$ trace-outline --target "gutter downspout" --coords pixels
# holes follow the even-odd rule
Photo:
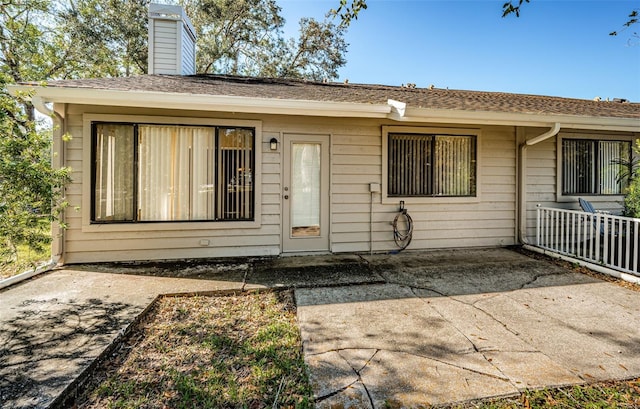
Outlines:
[[[54,132],[55,130],[56,121],[59,124],[62,136],[67,132],[67,124],[63,116],[48,106],[46,104],[42,98],[38,96],[35,96],[31,98],[33,106],[42,114],[52,118]],[[54,266],[61,262],[64,254],[64,230],[56,227],[52,226],[52,249],[51,260],[47,265]],[[61,142],[60,148],[58,150],[58,156],[60,167],[65,166],[65,149]],[[53,139],[52,147],[55,151],[55,136]],[[66,117],[67,104],[64,104],[65,116]],[[52,154],[52,161],[56,159]],[[57,166],[53,162],[51,166]],[[54,254],[53,248],[57,249]]]
[[[539,143],[557,135],[560,130],[561,126],[560,122],[555,122],[549,130],[531,139],[527,140],[520,145],[519,178],[519,239],[522,244],[530,244],[526,236],[526,231],[527,227],[526,220],[527,220],[526,215],[527,210],[526,207],[527,202],[526,199],[526,172],[527,168],[526,153],[528,147]]]

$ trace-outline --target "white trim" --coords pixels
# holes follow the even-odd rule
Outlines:
[[[390,105],[380,105],[360,103],[334,102],[276,99],[250,97],[197,94],[171,93],[148,91],[133,91],[75,88],[20,86],[11,86],[11,92],[26,91],[35,91],[45,102],[67,103],[106,106],[119,106],[170,109],[270,114],[377,118],[386,118],[391,109]]]
[[[124,115],[84,113],[83,118],[83,138],[82,201],[82,232],[127,232],[150,231],[203,230],[229,230],[253,228],[260,228],[262,224],[262,170],[262,121],[207,118],[172,117],[160,116]],[[242,221],[224,222],[213,221],[169,222],[119,223],[91,224],[91,200],[92,196],[91,165],[91,146],[92,142],[91,125],[93,121],[111,122],[192,125],[225,126],[251,127],[255,129],[254,151],[255,155],[254,190],[254,221]]]
[[[56,261],[50,260],[49,262],[36,268],[32,270],[29,270],[19,274],[0,280],[0,289],[2,289],[19,283],[42,273],[47,272],[51,270],[56,266]]]
[[[423,127],[397,126],[382,126],[382,163],[381,204],[398,204],[400,200],[408,204],[437,204],[460,203],[481,203],[481,130],[477,128],[445,128]],[[388,134],[393,132],[404,133],[441,135],[463,135],[476,137],[476,194],[472,197],[438,196],[424,197],[402,196],[388,196]]]
[[[629,118],[598,117],[528,113],[511,113],[488,111],[471,111],[436,109],[414,108],[407,108],[404,117],[398,117],[392,118],[398,121],[413,122],[429,122],[470,124],[479,125],[496,125],[542,127],[549,127],[551,123],[560,123],[562,128],[622,131],[640,131],[640,119]]]

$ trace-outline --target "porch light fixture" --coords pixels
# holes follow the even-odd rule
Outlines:
[[[270,143],[270,150],[274,151],[278,149],[278,140],[274,137],[275,138],[271,138]]]

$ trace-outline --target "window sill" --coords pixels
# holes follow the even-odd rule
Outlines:
[[[226,221],[217,222],[211,221],[202,221],[200,222],[194,221],[192,222],[156,222],[134,223],[102,223],[96,224],[84,223],[82,227],[82,232],[86,233],[109,232],[143,232],[166,231],[208,230],[220,230],[249,229],[260,228],[261,224],[257,221],[236,221],[238,222]]]
[[[582,194],[580,195],[557,195],[556,202],[561,203],[577,203],[579,198],[584,198],[590,201],[595,203],[602,202],[622,202],[625,196],[621,194],[619,195],[596,195]]]
[[[397,204],[401,201],[404,201],[405,205],[428,204],[446,204],[469,203],[479,203],[481,199],[477,196],[471,197],[437,196],[419,197],[383,196],[382,200],[382,204]]]

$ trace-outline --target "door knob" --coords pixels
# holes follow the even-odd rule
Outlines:
[[[286,200],[290,197],[288,195],[284,195],[284,199]]]

